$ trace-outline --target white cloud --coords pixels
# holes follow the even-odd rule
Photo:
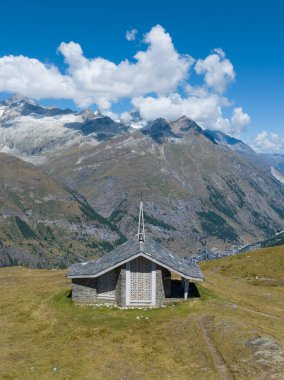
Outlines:
[[[125,37],[128,41],[133,41],[137,38],[136,37],[138,31],[135,29],[131,29],[131,30],[126,32]]]
[[[188,95],[200,97],[205,97],[209,95],[208,90],[206,87],[202,86],[192,86],[189,84],[188,83],[185,87],[186,92]]]
[[[183,98],[177,93],[173,93],[168,96],[164,96],[156,98],[152,97],[146,97],[134,98],[132,101],[133,105],[138,109],[142,117],[148,120],[152,120],[157,117],[163,117],[170,120],[173,120],[182,115],[186,115],[202,125],[206,127],[211,120],[216,120],[221,114],[221,99],[215,95],[210,95],[206,97],[196,97],[194,96]]]
[[[278,134],[266,131],[263,131],[257,135],[253,144],[252,145],[255,150],[259,152],[284,153],[284,139],[279,136]]]
[[[75,100],[79,105],[84,106],[93,103],[98,104],[101,109],[108,109],[111,103],[125,97],[131,98],[137,96],[141,96],[153,92],[160,95],[165,94],[176,89],[178,85],[187,78],[189,68],[193,62],[192,57],[179,55],[173,45],[170,37],[161,26],[158,25],[150,30],[145,36],[145,41],[148,45],[147,50],[137,52],[134,57],[136,62],[131,64],[127,59],[117,65],[112,62],[102,58],[86,59],[83,55],[82,51],[79,45],[72,42],[68,44],[63,43],[59,46],[59,50],[63,55],[68,66],[68,74],[72,79],[76,94]]]
[[[36,59],[32,59],[22,56],[15,56],[11,55],[9,56],[0,57],[0,91],[4,91],[21,94],[29,97],[38,98],[72,98],[74,94],[73,84],[71,78],[62,75],[56,67],[51,65],[45,65]]]
[[[249,123],[250,123],[250,118],[248,114],[243,112],[242,107],[236,107],[238,108],[234,108],[232,117],[231,118],[231,124],[234,131],[238,134],[244,131]]]
[[[141,50],[136,53],[132,62],[126,59],[117,64],[102,57],[86,58],[80,45],[75,42],[62,42],[58,48],[58,52],[63,55],[67,68],[63,74],[55,65],[46,65],[38,60],[22,56],[8,56],[0,57],[0,91],[11,92],[38,99],[47,98],[64,98],[73,100],[81,107],[85,107],[95,103],[104,112],[112,116],[112,104],[124,98],[130,99],[133,105],[138,108],[142,116],[148,120],[158,117],[164,117],[168,119],[174,119],[184,114],[196,121],[204,128],[219,129],[228,133],[237,134],[243,131],[249,122],[249,116],[239,107],[233,108],[231,118],[224,118],[223,113],[223,107],[232,107],[232,102],[222,95],[230,83],[234,81],[235,75],[233,66],[220,48],[216,49],[205,58],[196,61],[189,55],[182,55],[175,49],[171,37],[162,26],[156,25],[144,36],[145,50]],[[204,83],[198,86],[192,86],[189,82],[190,69],[195,63],[194,70],[199,75],[204,74]],[[134,29],[126,33],[126,38],[131,40],[137,35]],[[185,95],[181,96],[180,88]],[[128,117],[124,112],[123,117]]]
[[[56,98],[71,98],[80,106],[85,106],[95,103],[102,109],[109,109],[112,103],[124,97],[142,96],[148,93],[165,94],[174,90],[187,78],[189,69],[194,60],[189,56],[182,56],[175,49],[170,36],[161,26],[157,25],[146,34],[144,40],[148,46],[146,50],[137,52],[134,57],[135,62],[131,64],[127,59],[117,64],[100,57],[88,59],[84,56],[80,44],[73,42],[60,44],[58,51],[63,55],[68,67],[66,74],[61,74],[55,66],[48,66],[35,59],[19,56],[7,56],[0,58],[0,91],[15,92],[38,99],[47,97]]]
[[[156,97],[144,97],[134,98],[132,101],[133,105],[138,109],[142,117],[147,120],[152,120],[158,117],[162,117],[166,119],[173,120],[183,115],[186,115],[198,123],[201,127],[211,129],[220,130],[226,133],[237,135],[245,129],[250,119],[248,115],[242,111],[242,108],[234,108],[232,117],[229,119],[223,117],[222,112],[222,107],[227,106],[231,103],[227,99],[216,94],[209,94],[200,97],[196,96],[191,96],[183,98],[177,93],[173,93],[168,96]]]
[[[204,74],[205,83],[211,88],[217,92],[221,94],[226,90],[228,85],[235,79],[235,74],[233,66],[231,62],[226,58],[225,54],[222,49],[218,48],[213,50],[212,54],[208,55],[205,59],[199,59],[195,64],[194,68],[197,74]]]

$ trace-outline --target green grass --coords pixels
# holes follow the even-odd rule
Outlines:
[[[169,379],[217,380],[219,376],[211,358],[210,352],[200,330],[199,319],[205,317],[207,331],[216,349],[221,355],[235,379],[250,380],[265,378],[284,372],[284,366],[274,363],[264,366],[258,363],[253,351],[247,344],[248,340],[258,336],[268,337],[284,347],[284,324],[282,319],[284,314],[283,270],[284,266],[284,247],[276,247],[200,264],[207,280],[198,287],[201,297],[164,308],[143,310],[125,310],[75,305],[70,298],[70,282],[65,276],[65,270],[34,270],[18,267],[0,269],[0,379],[127,379]],[[265,282],[252,283],[256,276],[276,281],[275,287]]]

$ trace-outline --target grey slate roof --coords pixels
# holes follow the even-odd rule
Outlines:
[[[140,245],[137,239],[131,239],[116,248],[99,259],[86,262],[73,264],[69,269],[67,276],[71,278],[74,277],[86,277],[90,276],[95,277],[109,268],[114,267],[119,265],[119,263],[127,261],[137,254],[142,253],[157,262],[163,266],[168,267],[173,271],[183,275],[187,278],[195,278],[199,280],[203,280],[204,276],[197,265],[193,263],[189,263],[184,259],[173,253],[155,241],[149,238],[147,238],[142,251],[140,249]]]

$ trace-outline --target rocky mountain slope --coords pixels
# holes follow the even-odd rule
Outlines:
[[[47,156],[65,147],[69,147],[75,144],[79,144],[90,143],[95,145],[100,142],[125,133],[129,131],[130,127],[121,123],[117,122],[106,116],[101,115],[99,112],[93,112],[90,110],[85,110],[81,112],[77,112],[67,109],[63,110],[53,107],[44,107],[34,101],[16,96],[0,103],[0,152],[8,153],[38,165],[46,160]]]
[[[84,198],[74,192],[68,190],[45,174],[39,169],[28,163],[24,162],[17,158],[1,153],[0,160],[0,266],[22,264],[34,267],[65,266],[81,258],[94,257],[110,249],[125,239],[116,226],[94,211]]]
[[[206,131],[218,144],[226,146],[246,159],[259,169],[275,177],[279,181],[284,184],[284,155],[279,154],[257,153],[255,151],[242,141],[233,137],[229,136],[224,133],[219,131],[214,131],[208,130]]]
[[[48,225],[50,206],[38,216],[33,210],[31,215],[26,215],[25,210],[33,209],[35,201],[46,205],[53,193],[55,185],[78,206],[75,213],[73,209],[70,216],[62,201],[59,208],[55,208],[51,221],[60,219],[64,225],[74,213],[80,221],[75,229],[79,235],[67,233],[75,241],[86,238],[79,251],[83,252],[90,237],[92,215],[80,234],[82,222],[81,202],[86,202],[106,219],[103,224],[116,223],[124,234],[130,236],[136,233],[137,207],[141,191],[144,197],[148,233],[178,253],[184,255],[195,253],[201,247],[197,237],[205,231],[209,236],[209,244],[219,249],[233,245],[240,246],[264,239],[283,227],[284,208],[283,167],[281,158],[258,154],[241,141],[219,132],[201,129],[194,121],[184,117],[170,123],[163,119],[158,119],[151,123],[142,123],[136,111],[132,113],[133,120],[124,123],[90,110],[79,112],[43,106],[28,99],[14,97],[0,103],[0,151],[32,162],[46,172],[37,172],[52,184],[47,194],[43,193],[34,200],[26,191],[24,204],[18,217],[30,223],[38,236],[36,218]],[[95,237],[95,241],[120,241],[121,236],[110,228],[109,235]],[[17,179],[29,189],[30,176],[20,168]],[[22,186],[16,185],[13,191],[13,197],[22,197]],[[4,213],[5,223],[14,214],[6,216],[3,202],[0,211]],[[10,173],[25,164],[21,161],[17,161]],[[61,227],[57,222],[54,226],[53,236]],[[58,251],[65,252],[67,246],[63,244]],[[32,166],[27,166],[34,174],[37,169]],[[6,231],[2,240],[8,241]],[[100,249],[94,242],[95,251]],[[78,194],[82,195],[87,201],[83,200]],[[77,254],[74,249],[71,256]],[[60,211],[61,217],[56,217]]]
[[[141,130],[106,141],[96,146],[78,146],[53,156],[45,166],[45,170],[52,176],[85,196],[98,212],[116,222],[124,233],[135,233],[138,197],[142,190],[145,200],[145,208],[148,233],[180,254],[186,255],[196,251],[198,247],[197,235],[205,231],[208,233],[210,246],[222,247],[234,244],[240,245],[265,238],[284,226],[284,188],[272,175],[261,170],[246,159],[222,144],[218,144],[213,137],[188,118],[183,117],[174,122],[170,123],[162,119],[158,119]]]
[[[148,124],[141,118],[139,112],[134,110],[130,113],[131,119],[127,121],[115,121],[97,111],[86,109],[81,112],[76,112],[69,109],[61,109],[54,107],[45,107],[32,100],[18,96],[14,96],[0,103],[0,152],[11,154],[36,165],[40,165],[47,161],[49,156],[63,149],[68,149],[73,146],[89,144],[94,145],[121,135],[132,133]],[[258,154],[246,144],[240,140],[227,135],[219,131],[205,130],[205,134],[217,143],[228,147],[242,156],[258,167],[269,172],[279,181],[283,182],[284,171],[283,156],[268,154]],[[164,128],[158,123],[156,133],[160,134],[159,128]]]

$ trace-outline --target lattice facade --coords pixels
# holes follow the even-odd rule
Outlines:
[[[152,303],[152,262],[148,260],[143,257],[139,257],[129,262],[130,276],[130,303]]]

